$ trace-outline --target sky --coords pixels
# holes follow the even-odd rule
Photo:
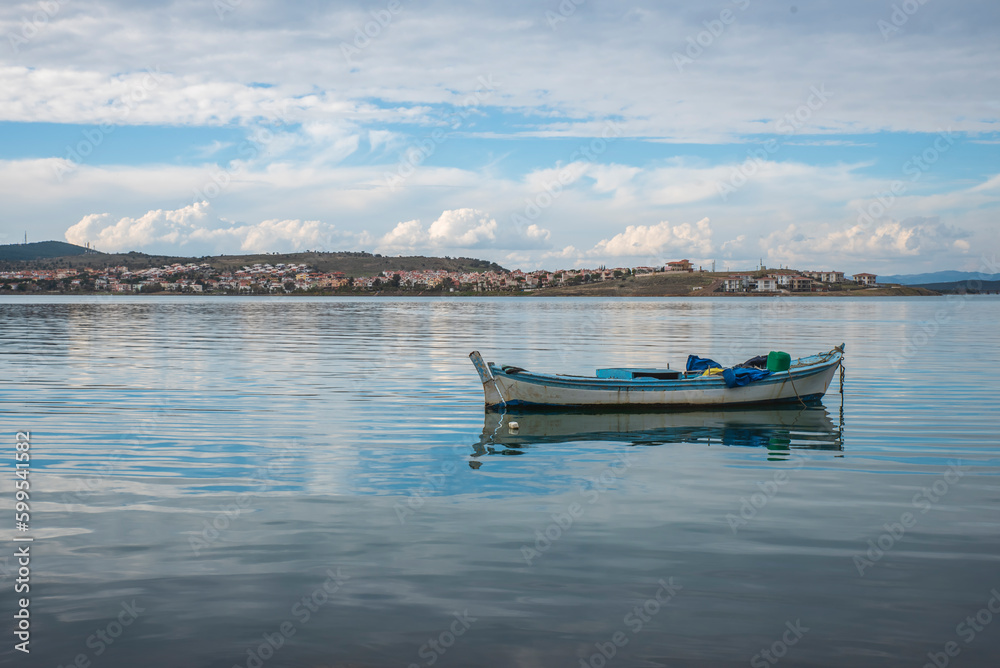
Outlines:
[[[133,251],[198,256],[221,253],[362,250],[389,255],[475,256],[519,269],[654,265],[679,258],[722,271],[765,266],[895,274],[951,269],[996,273],[1000,203],[1000,5],[993,0],[630,2],[606,0],[373,0],[369,2],[281,2],[274,0],[38,0],[0,5],[0,243],[58,239],[108,252]]]

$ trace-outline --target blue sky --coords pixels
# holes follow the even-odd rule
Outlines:
[[[99,248],[189,255],[315,249],[475,256],[522,268],[650,264],[686,257],[699,264],[742,269],[764,264],[890,274],[946,269],[995,272],[1000,192],[999,6],[990,2],[773,2],[742,0],[714,3],[575,0],[497,3],[430,0],[283,4],[266,0],[56,1],[4,4],[0,16],[0,241],[62,239]]]

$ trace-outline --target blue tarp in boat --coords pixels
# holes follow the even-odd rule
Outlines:
[[[722,374],[727,387],[731,388],[748,385],[749,383],[763,379],[770,375],[770,371],[753,368],[729,368],[723,370]]]
[[[723,368],[722,365],[708,358],[704,358],[694,355],[689,355],[686,366],[686,371],[691,372],[704,371],[714,368],[723,369],[722,374],[728,388],[744,386],[767,377],[772,373],[765,369],[757,368],[755,366],[768,358],[760,356],[751,359],[741,365],[731,368]]]
[[[702,358],[695,355],[689,355],[686,367],[686,371],[690,372],[695,371],[705,371],[711,368],[723,368],[722,365],[708,358]]]

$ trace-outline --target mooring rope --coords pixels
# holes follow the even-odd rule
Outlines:
[[[845,375],[844,356],[843,353],[840,362],[840,390],[841,400],[839,416],[839,435],[841,443],[841,447],[843,447],[844,415],[844,385]]]
[[[807,406],[797,391],[794,384],[794,380],[790,369],[789,372],[789,380],[791,384],[793,391],[803,408],[807,408]]]
[[[497,392],[500,397],[501,401],[501,406],[506,408],[507,403],[499,387],[495,376],[493,376],[491,370],[492,381]]]
[[[491,441],[495,443],[495,438],[502,426],[504,417],[505,417],[507,409],[507,403],[498,385],[496,378],[491,371],[490,375],[491,375],[494,386],[501,400],[500,407],[501,405],[501,410],[497,426],[494,431],[490,439]]]
[[[501,412],[499,416],[498,423],[490,439],[491,442],[496,443],[495,439],[502,426],[504,418],[506,414],[506,410],[507,406],[505,402],[501,404]]]
[[[843,353],[840,362],[840,392],[842,399],[843,404],[844,384],[845,373],[844,358]]]

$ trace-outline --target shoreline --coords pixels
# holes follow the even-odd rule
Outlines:
[[[187,298],[218,297],[234,297],[291,298],[314,297],[389,298],[548,298],[615,298],[626,299],[671,298],[683,299],[698,298],[724,299],[767,298],[830,298],[861,297],[867,298],[918,297],[942,297],[951,294],[981,294],[977,293],[944,293],[918,288],[903,287],[897,289],[889,288],[870,291],[862,290],[786,293],[733,293],[679,294],[675,293],[655,294],[548,294],[544,291],[500,292],[457,292],[451,293],[429,292],[402,292],[353,293],[324,292],[237,294],[216,292],[202,293],[166,291],[156,292],[116,292],[50,291],[2,291],[0,296],[26,297],[37,296],[68,296],[117,298],[122,297],[144,297],[152,298],[177,296]],[[980,293],[985,296],[995,293]]]

